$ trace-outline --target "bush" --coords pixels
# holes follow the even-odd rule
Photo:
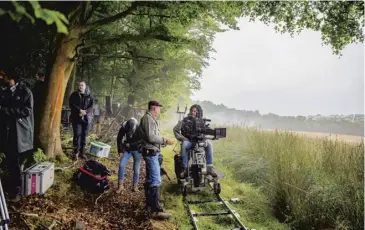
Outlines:
[[[42,162],[46,160],[47,158],[42,149],[38,148],[36,152],[34,152],[33,159],[34,161],[38,163],[38,162]]]

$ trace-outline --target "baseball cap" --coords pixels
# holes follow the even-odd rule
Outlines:
[[[150,101],[149,100],[148,107],[155,106],[163,107],[159,102],[155,101]]]

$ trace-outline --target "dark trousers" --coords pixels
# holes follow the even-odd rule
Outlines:
[[[23,153],[11,152],[5,153],[5,157],[4,162],[6,165],[7,170],[8,174],[8,177],[6,181],[7,186],[6,186],[10,196],[21,195],[21,179],[22,181],[21,172],[21,165],[23,165],[23,170],[27,169],[29,167],[34,163],[33,156],[33,150],[31,150]]]
[[[73,128],[73,142],[74,154],[78,153],[83,154],[84,154],[84,150],[86,145],[86,138],[88,134],[89,123],[83,123],[79,122],[81,123],[74,123],[72,124]]]

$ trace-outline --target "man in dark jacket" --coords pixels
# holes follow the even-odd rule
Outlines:
[[[0,127],[0,152],[4,152],[6,157],[5,159],[10,179],[9,188],[9,196],[12,201],[19,201],[21,193],[21,170],[20,163],[25,157],[29,157],[31,155],[33,148],[34,124],[33,111],[33,96],[29,88],[17,80],[16,75],[12,73],[6,73],[6,82],[8,83],[8,87],[0,93],[0,120],[1,118]]]
[[[137,121],[134,117],[123,123],[123,124],[118,133],[117,139],[117,143],[118,151],[121,156],[120,161],[118,177],[118,188],[117,193],[120,193],[124,188],[123,184],[124,178],[124,174],[125,168],[130,158],[133,157],[134,164],[133,167],[134,174],[133,175],[133,191],[138,191],[139,174],[140,170],[141,154],[139,151],[142,141],[139,136],[137,131],[139,126]]]
[[[71,109],[71,118],[73,129],[73,138],[74,156],[77,160],[78,157],[86,159],[85,153],[86,139],[88,133],[89,123],[92,122],[92,111],[94,100],[89,91],[86,91],[86,83],[82,80],[78,85],[78,90],[74,92],[70,95],[69,101],[69,105]]]

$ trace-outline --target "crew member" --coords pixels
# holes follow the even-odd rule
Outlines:
[[[141,118],[140,125],[140,134],[143,140],[142,155],[145,161],[146,165],[146,177],[144,186],[146,199],[146,206],[150,209],[151,213],[151,217],[155,219],[169,219],[172,214],[164,212],[159,202],[159,196],[160,192],[161,180],[159,158],[161,145],[173,145],[173,140],[165,138],[160,136],[159,126],[156,120],[157,116],[160,114],[160,110],[162,106],[159,102],[155,101],[150,101],[148,104],[148,110],[145,115]]]

